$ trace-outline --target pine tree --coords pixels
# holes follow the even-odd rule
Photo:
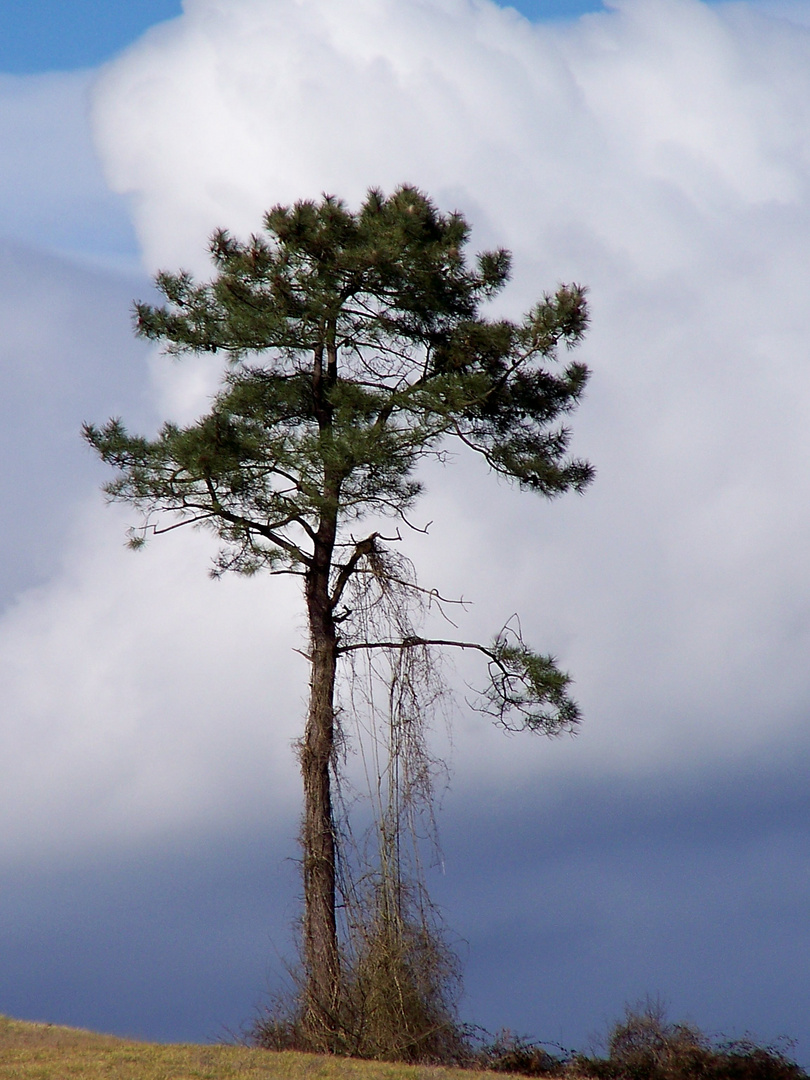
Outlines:
[[[310,696],[299,753],[304,789],[302,855],[304,896],[303,941],[306,1022],[328,1048],[341,993],[341,957],[336,918],[336,837],[332,787],[336,736],[335,688],[340,661],[356,650],[406,650],[453,645],[483,653],[490,675],[482,706],[502,724],[551,735],[576,727],[580,713],[568,693],[569,679],[549,657],[532,652],[519,637],[503,631],[489,644],[391,634],[372,640],[354,633],[347,600],[352,583],[385,567],[387,541],[369,525],[358,540],[360,524],[387,516],[404,519],[421,492],[417,466],[456,439],[482,456],[494,472],[543,497],[586,488],[593,474],[589,464],[568,457],[569,432],[559,421],[577,405],[589,374],[583,363],[558,361],[559,347],[577,344],[588,325],[584,289],[567,285],[540,300],[520,322],[486,319],[480,307],[502,289],[510,274],[510,254],[500,249],[466,260],[469,226],[458,212],[443,216],[419,190],[405,185],[388,197],[372,189],[356,214],[334,197],[275,207],[265,215],[263,232],[242,243],[223,230],[212,236],[213,279],[199,284],[187,273],[157,275],[165,306],[136,305],[137,333],[175,354],[221,352],[226,360],[221,388],[208,413],[186,428],[167,422],[154,440],[131,435],[119,420],[83,428],[86,439],[117,474],[105,489],[110,497],[136,506],[144,517],[130,544],[182,524],[210,528],[222,542],[214,572],[292,574],[301,578],[309,631]]]

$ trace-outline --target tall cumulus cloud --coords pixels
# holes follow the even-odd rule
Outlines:
[[[597,481],[586,495],[548,505],[499,483],[463,455],[449,469],[431,471],[423,511],[432,531],[410,545],[425,582],[474,599],[463,631],[486,636],[519,610],[527,640],[555,652],[574,674],[586,721],[580,738],[551,746],[504,738],[461,708],[454,751],[456,790],[540,777],[635,776],[660,769],[807,753],[810,571],[804,554],[810,521],[808,242],[810,238],[810,32],[780,15],[741,3],[709,7],[695,0],[627,0],[570,24],[536,25],[486,0],[186,0],[184,16],[156,28],[102,71],[94,89],[94,134],[111,188],[128,199],[148,272],[181,266],[207,274],[206,238],[217,225],[247,235],[269,205],[333,191],[355,206],[369,186],[416,182],[445,209],[460,208],[474,224],[473,246],[505,245],[515,252],[515,274],[499,308],[515,315],[559,280],[589,285],[594,324],[581,353],[595,371],[587,399],[573,419],[575,449],[597,465]],[[260,805],[293,826],[295,778],[290,745],[301,713],[306,674],[291,650],[302,642],[295,596],[268,582],[206,583],[207,546],[199,536],[165,538],[137,558],[120,549],[128,514],[105,512],[86,485],[52,582],[19,595],[3,614],[6,763],[16,780],[3,798],[24,809],[5,844],[47,843],[54,819],[64,822],[63,843],[227,821]],[[147,428],[161,414],[192,417],[216,382],[213,368],[137,354],[151,372],[151,405],[139,414]],[[107,403],[90,395],[88,419],[103,420]]]
[[[804,553],[810,518],[810,386],[807,247],[810,228],[810,33],[782,17],[741,3],[709,7],[697,0],[624,0],[572,24],[536,25],[485,0],[357,0],[337,6],[325,0],[188,0],[184,18],[156,30],[107,71],[97,87],[96,129],[110,184],[129,197],[148,267],[207,268],[203,239],[218,224],[248,234],[270,204],[334,191],[355,205],[369,185],[420,184],[442,207],[463,209],[474,224],[476,245],[506,244],[515,254],[514,282],[500,304],[514,314],[558,280],[584,281],[591,289],[593,327],[582,353],[595,370],[588,399],[574,419],[575,445],[596,463],[599,478],[585,498],[546,506],[504,488],[465,461],[431,480],[440,493],[428,570],[478,601],[472,620],[482,633],[519,608],[531,640],[556,650],[574,673],[589,722],[577,745],[527,754],[469,727],[472,749],[458,741],[465,772],[500,755],[506,768],[633,768],[758,752],[800,740],[809,699],[810,573]],[[484,489],[491,513],[479,513]]]

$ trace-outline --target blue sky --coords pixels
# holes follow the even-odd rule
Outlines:
[[[808,248],[810,241],[810,21],[806,3],[706,5],[696,0],[624,0],[616,7],[525,4],[534,25],[492,5],[439,0],[382,4],[371,18],[360,2],[195,0],[186,6],[155,3],[0,3],[0,461],[0,694],[5,705],[0,756],[0,1013],[163,1039],[208,1039],[239,1027],[283,968],[295,916],[298,783],[291,749],[305,687],[297,596],[274,581],[208,581],[206,538],[176,535],[136,557],[122,547],[129,516],[102,503],[104,473],[77,439],[81,421],[122,414],[137,429],[198,414],[218,378],[213,366],[166,362],[130,334],[130,301],[150,295],[150,275],[165,265],[206,273],[205,238],[217,224],[248,233],[268,204],[333,189],[355,202],[368,185],[414,180],[474,223],[474,244],[511,246],[517,270],[505,303],[520,311],[560,279],[589,283],[594,324],[581,353],[595,372],[588,397],[572,421],[576,450],[595,461],[598,480],[586,497],[545,504],[500,485],[465,459],[427,476],[430,536],[411,543],[423,580],[474,599],[466,629],[485,638],[517,609],[529,636],[571,668],[586,719],[578,739],[549,743],[501,736],[460,707],[451,744],[439,728],[435,745],[452,769],[439,820],[444,855],[432,884],[467,964],[465,1019],[581,1048],[629,1003],[659,993],[673,1014],[719,1034],[796,1037],[798,1058],[810,1064],[810,726],[810,506]]]
[[[0,47],[0,67],[5,72],[19,74],[56,70],[68,70],[99,65],[128,45],[154,24],[180,15],[182,10],[180,0],[134,0],[133,4],[108,3],[103,0],[78,0],[74,3],[65,4],[53,1],[25,3],[20,0],[4,0],[2,43]]]
[[[0,42],[0,71],[17,74],[92,67],[102,63],[129,44],[155,23],[177,17],[183,9],[179,0],[133,0],[129,4],[116,0],[73,0],[68,4],[55,0],[3,0],[2,10],[3,20]],[[531,19],[570,18],[586,12],[600,10],[603,6],[593,0],[522,0],[512,6]]]

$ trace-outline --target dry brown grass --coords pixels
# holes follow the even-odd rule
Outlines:
[[[538,1080],[810,1080],[810,1075],[774,1047],[763,1047],[747,1041],[712,1046],[697,1029],[667,1023],[662,1013],[647,1006],[639,1012],[628,1010],[626,1018],[613,1028],[606,1058],[591,1058],[580,1055],[555,1060],[538,1045],[504,1035],[477,1059],[491,1071],[422,1066],[229,1045],[153,1044],[48,1024],[20,1022],[0,1016],[0,1080],[230,1080],[472,1080],[506,1080],[509,1074],[529,1075]]]
[[[165,1045],[140,1042],[49,1024],[23,1022],[0,1017],[0,1079],[5,1080],[228,1080],[232,1078],[256,1080],[469,1080],[470,1074],[459,1070],[372,1062],[291,1052],[277,1052],[230,1045]],[[476,1080],[503,1080],[503,1074],[476,1073]]]

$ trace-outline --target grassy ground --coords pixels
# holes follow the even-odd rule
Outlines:
[[[228,1080],[232,1078],[239,1080],[469,1080],[470,1074],[451,1069],[416,1067],[324,1057],[289,1052],[279,1053],[227,1045],[164,1045],[136,1042],[55,1025],[27,1023],[0,1017],[0,1080]],[[476,1080],[504,1080],[503,1074],[476,1073]]]

